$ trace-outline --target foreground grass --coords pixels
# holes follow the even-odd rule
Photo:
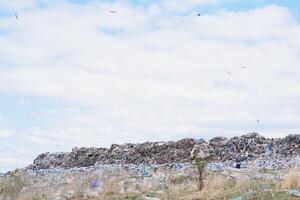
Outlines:
[[[203,191],[198,191],[197,186],[193,178],[193,173],[179,174],[175,171],[162,171],[158,173],[164,173],[164,179],[158,181],[157,179],[138,177],[127,172],[114,172],[108,171],[104,173],[91,172],[87,172],[83,174],[67,174],[61,175],[60,179],[64,181],[58,183],[53,181],[56,177],[47,175],[39,177],[31,177],[25,174],[16,174],[6,177],[0,178],[0,200],[43,200],[54,199],[59,196],[67,200],[80,200],[84,199],[95,200],[135,200],[155,198],[160,199],[173,200],[180,199],[184,200],[193,199],[203,200],[232,199],[239,197],[244,200],[295,200],[300,198],[290,194],[286,191],[293,190],[300,190],[300,170],[299,168],[282,171],[261,171],[258,176],[254,176],[256,172],[247,172],[228,169],[223,173],[212,173],[207,176]],[[101,180],[101,184],[90,185],[96,180]]]

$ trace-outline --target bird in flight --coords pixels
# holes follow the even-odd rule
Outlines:
[[[258,119],[255,120],[257,121],[255,122],[260,123],[260,120]]]
[[[16,12],[15,17],[18,21],[19,19],[19,18]]]
[[[230,75],[232,75],[232,73],[230,71],[226,72]]]
[[[118,12],[114,10],[110,10],[110,13],[112,13],[116,14]]]
[[[240,68],[244,69],[247,67],[243,66]]]
[[[197,16],[201,16],[200,12],[199,14],[198,12]]]

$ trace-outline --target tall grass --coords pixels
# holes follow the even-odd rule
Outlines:
[[[26,192],[26,188],[28,190],[30,190],[30,186],[31,184],[27,176],[23,176],[20,174],[14,174],[14,175],[6,177],[0,179],[0,200],[8,200],[6,199],[16,200],[20,198],[21,198],[21,196],[22,192]]]
[[[296,189],[300,190],[300,170],[296,168],[289,170],[287,174],[282,181],[282,182],[279,183],[278,188],[284,190],[296,190]]]
[[[23,174],[4,177],[0,179],[0,200],[36,200],[53,199],[58,196],[65,198],[65,200],[80,200],[84,199],[95,200],[108,199],[121,200],[130,199],[134,200],[143,199],[147,196],[165,200],[186,200],[193,199],[204,200],[233,199],[236,197],[241,197],[245,200],[263,200],[286,199],[297,199],[284,191],[291,190],[300,189],[300,179],[299,175],[300,171],[299,168],[287,171],[283,179],[278,179],[275,177],[282,177],[282,171],[274,172],[265,178],[252,178],[253,171],[249,172],[226,169],[226,173],[210,173],[204,182],[203,189],[199,192],[197,183],[191,171],[184,173],[179,173],[175,170],[161,170],[157,173],[166,177],[160,180],[151,177],[145,178],[129,172],[125,170],[115,171],[90,171],[78,173],[48,174],[36,177]]]

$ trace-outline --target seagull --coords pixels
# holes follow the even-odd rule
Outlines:
[[[16,12],[15,17],[18,21],[19,19],[17,13]]]
[[[241,68],[243,69],[247,68],[243,66]]]
[[[118,12],[114,10],[110,10],[110,13],[112,13],[116,14]]]
[[[226,72],[230,75],[232,75],[232,73],[230,71]]]
[[[255,122],[260,123],[260,120],[258,119],[255,120],[257,121]]]
[[[198,12],[197,16],[201,16],[200,12],[199,14]]]

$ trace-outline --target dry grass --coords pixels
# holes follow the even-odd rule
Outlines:
[[[227,191],[232,189],[234,181],[231,180],[226,178],[219,175],[214,175],[208,178],[207,178],[205,183],[204,188],[201,192],[198,193],[198,198],[201,199],[206,199],[208,200],[217,199],[223,196]]]
[[[300,170],[296,168],[289,170],[287,174],[282,181],[278,186],[279,189],[286,190],[293,190],[300,189]]]
[[[53,199],[57,196],[61,196],[67,200],[81,200],[85,199],[94,200],[139,200],[146,196],[169,200],[205,200],[232,199],[239,196],[246,200],[254,200],[297,199],[282,190],[299,189],[300,184],[299,169],[291,169],[286,175],[282,181],[278,183],[277,176],[275,172],[267,178],[254,179],[249,177],[249,173],[231,170],[227,172],[230,176],[222,174],[211,174],[206,178],[203,190],[198,192],[197,185],[190,172],[186,174],[178,174],[176,171],[168,170],[158,172],[166,175],[162,185],[159,185],[160,181],[154,181],[150,178],[136,177],[127,171],[110,171],[100,172],[94,171],[78,173],[68,173],[60,175],[60,180],[66,180],[56,185],[57,174],[48,174],[37,179],[23,175],[0,178],[0,185],[1,191],[0,200],[36,200]],[[90,186],[94,181],[99,181],[94,188]],[[231,175],[239,178],[234,180]]]
[[[280,188],[276,187],[278,180],[274,178],[277,176],[265,176],[268,178],[250,178],[249,174],[243,172],[234,174],[239,179],[234,179],[227,176],[227,177],[220,174],[213,174],[208,177],[205,182],[203,190],[197,192],[197,187],[191,182],[179,185],[174,185],[168,188],[168,193],[164,197],[164,199],[176,199],[211,200],[232,199],[236,197],[241,197],[245,200],[295,200],[299,198],[293,196],[287,193]],[[298,185],[300,180],[296,174],[300,175],[299,174],[299,169],[295,170],[295,169],[289,172],[288,176],[282,181],[282,185],[289,186],[284,189],[299,189]]]
[[[125,183],[128,175],[123,172],[107,172],[103,174],[102,175],[100,179],[102,182],[102,195],[106,196],[118,194],[123,193],[125,193],[124,186],[125,188]]]
[[[14,199],[18,199],[21,198],[21,193],[26,191],[27,188],[29,191],[30,182],[28,178],[29,177],[18,175],[20,174],[15,174],[15,175],[3,178],[0,181],[0,200]]]

